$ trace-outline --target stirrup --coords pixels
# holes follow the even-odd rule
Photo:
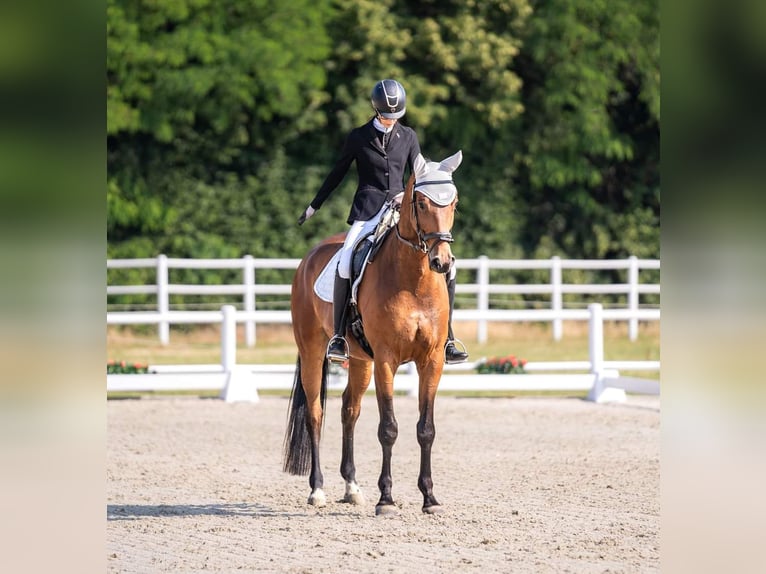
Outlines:
[[[467,349],[463,343],[463,342],[458,339],[447,340],[445,344],[445,364],[457,364],[465,362],[468,358],[468,354]],[[450,357],[447,351],[451,344],[453,350],[452,357]],[[462,347],[462,351],[457,348],[456,344],[458,344]]]
[[[339,335],[336,335],[329,341],[326,352],[326,358],[332,362],[337,363],[343,363],[349,359],[349,349],[345,338]]]

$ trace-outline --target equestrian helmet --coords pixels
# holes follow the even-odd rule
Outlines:
[[[406,94],[404,88],[398,81],[391,79],[384,79],[376,84],[373,89],[371,95],[371,101],[373,109],[381,116],[388,119],[397,119],[402,117],[406,111]]]

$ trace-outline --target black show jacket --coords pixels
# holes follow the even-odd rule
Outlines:
[[[352,130],[347,137],[341,154],[333,168],[326,178],[310,205],[317,210],[344,179],[352,162],[356,160],[358,176],[358,184],[347,221],[348,225],[357,220],[368,220],[377,213],[386,201],[404,189],[404,174],[407,167],[412,174],[415,159],[420,152],[420,145],[414,130],[397,122],[388,136],[387,149],[382,148],[381,135],[371,121]]]

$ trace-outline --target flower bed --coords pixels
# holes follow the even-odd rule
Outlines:
[[[526,374],[524,367],[527,362],[525,359],[520,359],[513,355],[509,355],[505,357],[492,357],[482,360],[477,364],[476,369],[479,374]]]
[[[107,374],[149,374],[148,365],[145,365],[137,363],[126,363],[126,361],[121,361],[109,360],[107,363]]]

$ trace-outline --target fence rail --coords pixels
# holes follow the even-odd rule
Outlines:
[[[608,361],[604,359],[603,336],[603,322],[609,315],[600,304],[591,304],[586,311],[577,311],[578,316],[586,316],[589,327],[589,359],[585,361],[572,361],[527,363],[525,369],[530,372],[563,371],[589,371],[581,374],[476,375],[464,374],[450,377],[450,372],[476,369],[477,363],[446,365],[439,389],[446,391],[535,391],[588,390],[588,399],[599,402],[624,401],[626,392],[660,394],[659,383],[655,380],[621,376],[617,369],[660,371],[660,361]],[[138,391],[219,389],[225,401],[258,401],[258,390],[273,389],[289,390],[292,386],[295,366],[291,365],[238,365],[236,355],[237,343],[236,324],[248,318],[246,314],[238,311],[231,305],[224,305],[220,311],[212,312],[205,318],[221,324],[221,363],[217,365],[168,365],[152,367],[153,374],[139,375],[107,375],[107,391]],[[411,363],[402,366],[394,381],[394,389],[416,394],[418,387],[417,376]],[[330,387],[343,389],[346,382],[330,380]],[[191,313],[178,318],[193,317]],[[374,378],[369,388],[374,388]],[[154,320],[160,320],[155,313]]]
[[[641,303],[641,295],[660,295],[660,283],[640,282],[640,272],[646,270],[660,270],[660,260],[632,257],[626,259],[604,260],[576,260],[554,257],[543,260],[498,260],[482,256],[472,259],[458,259],[458,270],[469,270],[475,273],[475,283],[459,281],[456,293],[475,295],[476,309],[457,308],[454,313],[453,321],[477,321],[477,340],[483,344],[487,339],[487,326],[490,321],[551,321],[554,340],[561,340],[564,320],[587,320],[588,312],[585,308],[575,309],[565,308],[564,295],[626,295],[624,307],[603,310],[605,320],[628,321],[628,333],[631,340],[637,339],[639,321],[659,321],[659,303],[651,306]],[[256,323],[291,323],[290,311],[257,310],[257,297],[262,296],[289,296],[291,284],[256,283],[257,270],[295,270],[301,260],[278,258],[255,258],[249,255],[234,259],[180,259],[160,255],[155,258],[107,260],[107,269],[132,269],[149,268],[157,270],[155,284],[137,285],[107,284],[107,295],[111,297],[130,295],[152,295],[156,297],[156,311],[107,312],[107,324],[157,324],[161,344],[169,343],[169,325],[184,323],[215,323],[220,321],[220,313],[215,311],[170,311],[170,296],[208,295],[241,296],[247,346],[256,345]],[[169,269],[241,270],[241,283],[214,285],[175,284],[169,281]],[[497,309],[490,306],[490,295],[549,295],[548,309]],[[565,270],[579,270],[626,271],[626,281],[619,283],[565,283],[562,276]],[[491,279],[491,272],[499,270],[548,271],[549,282],[514,284]]]

